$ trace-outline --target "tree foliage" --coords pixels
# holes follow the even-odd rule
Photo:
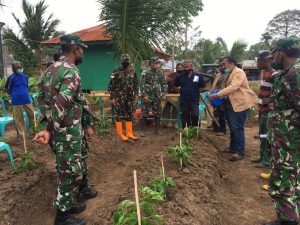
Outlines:
[[[243,60],[246,53],[247,43],[241,40],[239,40],[234,42],[230,52],[230,55],[235,58],[237,62]]]
[[[287,10],[280,13],[275,16],[268,24],[266,31],[273,39],[276,39],[290,36],[294,35],[295,36],[299,36],[300,34],[300,10],[296,9],[292,10]]]
[[[117,57],[122,53],[129,53],[135,61],[140,61],[145,58],[149,57],[152,53],[151,46],[160,47],[162,42],[169,37],[173,36],[173,33],[181,27],[190,21],[191,16],[197,15],[200,10],[202,10],[202,4],[201,0],[167,0],[163,1],[157,0],[138,0],[134,1],[126,0],[98,0],[102,7],[102,8],[99,18],[106,26],[106,31],[105,35],[112,37]]]
[[[27,73],[34,75],[39,74],[39,67],[42,62],[49,54],[49,49],[47,49],[40,44],[40,42],[46,40],[60,34],[55,30],[60,22],[58,19],[54,19],[54,15],[52,13],[46,17],[47,10],[48,6],[45,4],[45,0],[39,1],[36,5],[32,5],[28,2],[26,0],[22,0],[22,9],[25,16],[24,22],[20,20],[16,14],[12,14],[18,26],[20,31],[20,35],[16,34],[13,30],[9,28],[5,28],[3,31],[3,39],[14,59],[22,61],[24,63]]]

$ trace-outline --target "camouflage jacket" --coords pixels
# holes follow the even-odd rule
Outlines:
[[[273,141],[275,131],[276,133],[288,137],[299,138],[300,132],[300,60],[293,65],[282,71],[278,74],[274,81],[271,98],[273,105],[273,110],[269,114],[268,127],[269,125],[269,138]]]
[[[149,95],[148,96],[150,100],[154,100],[161,99],[164,94],[166,94],[167,90],[167,83],[164,77],[163,70],[159,69],[155,70],[151,68],[142,76],[141,83],[141,88],[140,86],[142,98],[147,95]]]
[[[133,67],[129,66],[126,70],[121,67],[120,67],[116,70],[112,72],[111,77],[108,88],[108,90],[110,93],[110,98],[113,99],[118,99],[116,100],[123,98],[127,100],[132,100],[136,97],[138,97],[138,79]]]
[[[61,57],[59,61],[50,66],[41,77],[39,83],[40,94],[38,100],[42,114],[47,118],[47,131],[53,132],[54,140],[63,141],[80,140],[83,135],[82,127],[87,127],[93,125],[93,118],[85,99],[81,92],[81,80],[78,68],[73,64],[69,63],[67,58]]]

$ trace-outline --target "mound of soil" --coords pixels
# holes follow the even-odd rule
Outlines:
[[[87,210],[78,216],[86,219],[89,225],[105,225],[112,224],[112,217],[118,203],[125,198],[133,198],[133,169],[138,171],[139,187],[147,185],[151,178],[160,175],[160,155],[163,154],[166,174],[173,177],[177,185],[168,194],[168,201],[164,202],[158,209],[159,214],[163,216],[164,223],[168,225],[179,225],[183,224],[196,225],[233,225],[238,224],[253,225],[267,218],[262,210],[266,208],[269,215],[273,215],[272,207],[267,194],[261,191],[257,196],[256,192],[262,183],[257,182],[255,186],[251,185],[257,178],[258,169],[249,168],[248,159],[237,163],[234,167],[225,160],[223,155],[219,153],[218,147],[225,147],[228,136],[215,141],[213,134],[205,130],[201,132],[202,138],[193,141],[193,152],[188,166],[180,171],[179,166],[172,163],[167,159],[167,147],[171,144],[178,142],[178,135],[175,129],[163,129],[163,136],[154,135],[150,127],[145,137],[135,142],[122,143],[113,130],[104,135],[97,135],[90,141],[89,166],[90,183],[99,193],[98,197],[87,202]],[[53,224],[55,212],[52,206],[52,202],[55,195],[56,177],[54,155],[48,146],[42,146],[29,141],[28,150],[34,152],[38,164],[38,168],[23,174],[12,174],[9,169],[8,160],[5,154],[0,154],[0,218],[0,225],[48,225]],[[16,137],[14,130],[8,132],[7,141],[12,148],[16,159],[24,151],[22,139]],[[241,183],[239,179],[234,179],[238,170],[243,175],[249,175],[250,179],[242,179]],[[243,197],[252,206],[251,210],[243,201]],[[252,154],[257,154],[257,146],[253,146],[256,151]],[[246,192],[240,196],[235,196],[235,193],[240,194]],[[29,136],[27,140],[31,140],[33,136]],[[235,216],[236,211],[239,215]]]

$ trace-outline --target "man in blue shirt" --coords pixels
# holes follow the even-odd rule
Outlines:
[[[13,107],[13,112],[16,125],[18,132],[22,135],[25,130],[25,126],[23,114],[23,109],[24,109],[28,117],[30,123],[30,127],[33,127],[34,121],[34,109],[32,105],[31,106],[31,101],[28,90],[28,77],[24,72],[23,64],[22,63],[18,61],[14,61],[12,64],[12,69],[14,73],[7,79],[5,87],[9,93],[11,98],[11,103]]]
[[[199,108],[200,89],[205,87],[205,83],[202,75],[198,74],[193,71],[193,65],[192,61],[184,61],[184,74],[182,74],[175,79],[174,84],[175,87],[180,87],[180,109],[181,113],[182,127],[188,126],[198,126]]]

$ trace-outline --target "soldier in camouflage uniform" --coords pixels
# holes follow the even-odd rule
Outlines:
[[[116,129],[117,133],[123,141],[128,141],[128,139],[136,140],[139,138],[133,134],[132,122],[133,118],[133,112],[135,108],[135,104],[137,103],[138,99],[138,81],[137,76],[131,63],[130,58],[128,54],[122,54],[121,59],[121,63],[122,65],[111,74],[111,78],[108,89],[110,93],[110,98],[113,106],[114,106],[116,113]],[[126,135],[123,134],[122,123],[125,119]]]
[[[142,107],[142,111],[143,117],[142,115],[141,132],[141,136],[145,136],[144,131],[150,110],[153,114],[155,123],[155,134],[161,135],[159,130],[160,126],[160,118],[162,109],[161,106],[161,99],[165,99],[167,90],[167,83],[164,77],[163,71],[160,67],[160,62],[158,57],[152,57],[149,62],[151,67],[142,77],[141,84],[141,95],[143,102]]]
[[[300,40],[296,37],[289,37],[280,40],[277,44],[273,61],[281,71],[274,81],[271,100],[273,104],[273,111],[269,114],[268,124],[269,130],[268,135],[271,145],[271,150],[273,159],[272,168],[269,184],[269,193],[273,201],[276,212],[278,217],[277,221],[267,223],[264,225],[297,225],[299,221],[300,203],[300,62],[297,60],[300,55]]]
[[[48,143],[51,137],[51,146],[56,155],[56,167],[58,175],[57,194],[54,204],[57,212],[54,225],[83,225],[87,223],[84,220],[73,217],[69,214],[74,214],[82,212],[85,208],[84,203],[73,203],[73,197],[79,189],[78,200],[82,201],[96,196],[98,194],[87,187],[87,169],[86,164],[87,150],[88,148],[83,128],[88,136],[92,135],[93,131],[91,127],[93,124],[93,117],[81,92],[81,81],[78,68],[75,66],[82,63],[83,47],[88,47],[83,44],[79,37],[72,35],[65,35],[60,38],[61,49],[63,56],[56,62],[48,68],[40,80],[41,95],[40,96],[41,111],[47,120],[46,130],[37,134],[34,140],[44,144]]]

